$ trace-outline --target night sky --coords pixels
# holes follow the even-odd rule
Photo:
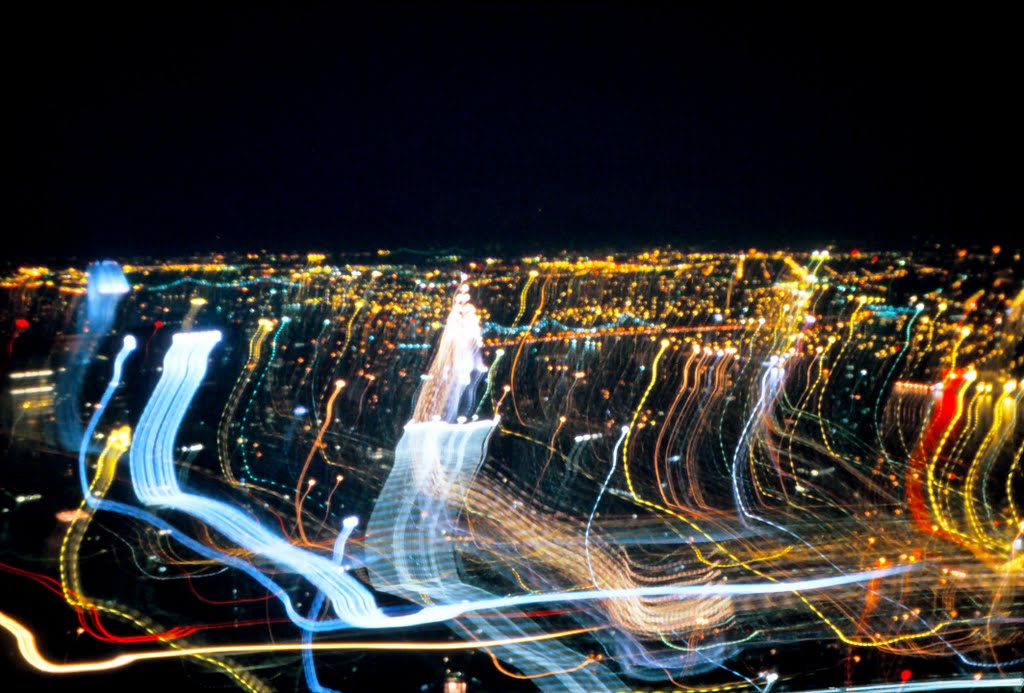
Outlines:
[[[266,8],[231,2],[195,10],[177,3],[141,3],[135,9],[33,4],[5,18],[7,112],[14,114],[4,258],[114,256],[256,249],[341,251],[403,246],[509,252],[662,244],[719,249],[836,244],[876,248],[912,246],[931,241],[1013,245],[1020,207],[1010,185],[1019,79],[1011,69],[1011,21],[996,14],[904,11],[827,3],[814,10],[708,4],[589,5],[505,4],[352,8],[340,3]]]

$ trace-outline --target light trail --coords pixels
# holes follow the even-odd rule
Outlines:
[[[296,485],[294,503],[296,514],[296,520],[302,541],[306,544],[310,543],[305,531],[302,513],[302,502],[309,490],[302,487],[310,464],[316,452],[321,446],[324,434],[333,420],[333,409],[336,398],[346,384],[345,380],[340,379],[335,382],[335,386],[327,402],[323,423],[319,430],[316,438],[305,460]]]
[[[428,651],[437,652],[494,648],[529,642],[536,642],[571,637],[595,631],[594,627],[560,631],[527,638],[508,638],[462,642],[372,641],[355,642],[285,643],[268,644],[260,643],[195,647],[172,650],[158,650],[119,655],[108,659],[69,664],[52,662],[44,657],[39,651],[34,634],[18,621],[0,611],[0,625],[15,637],[19,653],[27,664],[42,672],[56,674],[70,674],[103,671],[120,668],[140,661],[172,659],[202,655],[300,652],[307,649],[319,652],[358,651]]]
[[[696,676],[729,681],[706,690],[799,688],[831,674],[785,671],[785,684],[751,672],[774,669],[766,644],[781,643],[780,663],[801,643],[814,642],[847,683],[876,683],[883,690],[909,691],[922,684],[880,684],[881,670],[854,667],[855,652],[896,662],[930,658],[942,672],[960,666],[1009,671],[1018,665],[1022,549],[1020,525],[1022,299],[1016,274],[961,273],[892,255],[859,263],[844,255],[826,268],[826,253],[790,257],[756,252],[667,263],[654,252],[635,262],[489,263],[477,282],[487,302],[478,310],[469,301],[469,280],[457,267],[319,266],[290,272],[294,287],[242,280],[153,293],[142,282],[122,313],[149,325],[187,325],[201,295],[233,344],[199,331],[151,341],[164,363],[128,362],[131,337],[116,358],[97,350],[86,380],[114,363],[114,373],[78,445],[85,507],[57,515],[68,526],[59,565],[66,598],[83,616],[81,637],[166,648],[200,644],[210,628],[231,628],[230,617],[199,627],[183,612],[164,629],[124,604],[124,593],[86,597],[81,588],[115,560],[164,614],[163,589],[183,579],[199,601],[234,610],[234,624],[267,623],[269,637],[310,644],[301,653],[310,691],[326,693],[313,664],[342,691],[354,677],[335,661],[314,662],[315,641],[333,632],[441,623],[489,652],[498,669],[535,682],[543,692],[608,693],[631,686],[687,689]],[[8,392],[51,407],[49,392],[22,392],[66,377],[57,351],[46,361],[12,354]],[[20,450],[45,438],[48,414],[19,408],[11,438]],[[30,291],[22,286],[5,324],[31,325],[35,341],[49,333],[45,315],[32,313]],[[76,282],[52,290],[66,324],[88,305]],[[50,499],[28,487],[9,493],[12,514]],[[124,424],[133,424],[136,439],[124,463],[116,463]],[[128,365],[140,369],[114,407],[111,397]],[[367,516],[366,531],[352,536],[343,516]],[[366,384],[344,397],[330,386],[341,380]],[[539,636],[577,626],[581,634],[555,641]],[[129,482],[139,501],[125,501],[120,482]],[[83,536],[92,514],[105,530]],[[158,378],[148,402],[143,387]]]
[[[951,690],[1020,689],[1024,684],[1024,677],[999,678],[930,680],[926,681],[852,686],[839,686],[826,688],[801,690],[794,693],[909,693]]]
[[[231,465],[230,437],[234,414],[245,391],[248,387],[259,363],[263,344],[273,331],[275,322],[266,318],[262,318],[257,321],[257,326],[249,341],[248,358],[239,375],[223,409],[218,429],[218,449],[221,462],[221,467],[226,479],[234,485],[238,484]]]
[[[293,573],[303,576],[326,594],[339,618],[335,621],[313,621],[298,614],[282,590],[277,589],[290,617],[301,628],[320,632],[349,626],[363,628],[392,628],[446,621],[467,613],[541,603],[586,601],[638,597],[671,596],[682,599],[722,595],[747,595],[816,590],[907,572],[910,566],[811,580],[765,584],[692,586],[680,585],[610,590],[591,590],[465,600],[456,603],[427,605],[414,614],[390,615],[378,608],[368,590],[346,572],[339,572],[331,560],[297,547],[262,526],[249,515],[220,501],[181,491],[174,463],[174,443],[188,406],[205,374],[208,355],[220,339],[220,332],[177,333],[165,358],[163,373],[137,427],[129,459],[132,481],[137,497],[146,504],[176,509],[187,513],[210,525],[238,546],[270,560]],[[258,573],[251,564],[237,560],[231,562],[255,577]],[[224,555],[201,548],[202,554],[226,562]],[[86,487],[82,493],[91,498]],[[147,513],[141,518],[150,521]]]
[[[118,306],[124,295],[131,291],[120,265],[113,261],[106,260],[92,263],[88,267],[85,305],[80,308],[74,337],[63,368],[58,371],[55,384],[56,435],[62,447],[68,451],[77,451],[82,435],[81,411],[83,383],[88,366],[95,358],[100,345],[114,326]]]

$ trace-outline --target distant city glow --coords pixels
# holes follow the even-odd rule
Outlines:
[[[373,652],[437,653],[409,664],[424,667],[423,690],[472,690],[481,677],[549,691],[592,693],[643,690],[848,690],[868,693],[1019,687],[1024,556],[1024,416],[1024,289],[1012,253],[874,253],[832,249],[714,254],[655,249],[636,254],[417,258],[405,263],[399,251],[348,259],[323,255],[213,257],[166,264],[95,262],[86,269],[23,268],[2,280],[9,349],[4,373],[10,485],[0,516],[11,549],[0,569],[16,590],[0,617],[24,661],[39,671],[68,675],[175,657],[252,693],[272,690],[278,669],[317,693],[365,688]],[[77,641],[104,643],[106,657],[75,649]]]

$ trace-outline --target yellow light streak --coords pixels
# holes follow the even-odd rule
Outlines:
[[[62,588],[66,602],[77,609],[89,609],[111,615],[151,635],[156,635],[160,630],[148,621],[144,615],[106,604],[94,603],[86,598],[81,584],[78,555],[82,541],[94,515],[95,511],[83,501],[80,505],[76,516],[70,523],[61,547],[59,564]],[[97,498],[104,498],[114,481],[117,464],[130,447],[132,431],[130,426],[124,425],[114,430],[108,435],[106,444],[97,461],[96,474],[90,485],[90,493]],[[243,672],[231,663],[197,653],[195,659],[222,670],[250,693],[260,693],[266,689],[262,682]],[[180,652],[184,647],[179,641],[160,639],[172,648]]]
[[[108,659],[67,664],[55,663],[45,658],[37,647],[35,635],[21,623],[4,612],[0,612],[0,625],[15,637],[19,653],[27,664],[42,672],[57,674],[69,674],[113,670],[136,662],[215,654],[247,654],[297,652],[308,648],[317,651],[438,651],[483,649],[569,637],[594,631],[599,628],[585,628],[562,631],[535,636],[476,641],[450,642],[420,642],[412,641],[382,642],[378,641],[350,642],[293,643],[259,644],[255,643],[185,648],[170,651],[164,650],[139,652],[119,655]]]

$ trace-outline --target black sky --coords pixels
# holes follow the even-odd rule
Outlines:
[[[94,257],[260,248],[341,250],[405,246],[509,250],[668,243],[714,247],[847,245],[901,247],[931,240],[1014,245],[1019,205],[1010,184],[1018,86],[1009,17],[967,10],[914,12],[823,2],[818,9],[714,4],[491,4],[346,7],[343,3],[260,5],[221,2],[198,10],[175,3],[138,3],[135,9],[39,4],[7,16],[8,111],[14,114],[7,257],[56,255]]]

